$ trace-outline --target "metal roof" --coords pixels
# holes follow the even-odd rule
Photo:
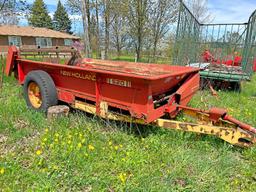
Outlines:
[[[45,28],[41,28],[28,26],[23,27],[25,26],[7,25],[0,25],[0,35],[5,36],[18,36],[37,37],[45,37],[52,38],[71,39],[80,39],[79,37],[65,33]]]

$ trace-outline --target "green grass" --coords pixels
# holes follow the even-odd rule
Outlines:
[[[155,61],[152,57],[148,56],[142,56],[142,58],[137,62],[149,63],[166,64],[170,64],[171,57],[170,59],[170,57],[156,58]],[[117,61],[120,61],[135,62],[135,57],[130,55],[131,56],[127,55],[120,55],[122,56],[117,57],[119,56],[113,56],[112,55],[111,60]]]
[[[4,86],[0,93],[0,191],[190,191],[256,191],[256,148],[242,149],[232,146],[214,137],[163,129],[143,126],[136,126],[130,127],[123,123],[106,122],[96,117],[87,116],[78,112],[72,112],[68,118],[63,118],[49,122],[44,115],[27,109],[22,94],[22,89],[13,78],[5,78]],[[256,102],[252,95],[256,93],[256,76],[252,82],[244,84],[242,94],[230,92],[219,92],[219,100],[212,96],[206,91],[198,93],[190,104],[194,107],[207,108],[213,106],[227,107],[234,116],[239,119],[256,126]]]

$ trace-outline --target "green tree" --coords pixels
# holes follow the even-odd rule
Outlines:
[[[52,20],[48,13],[46,5],[43,0],[35,0],[35,1],[32,6],[31,11],[29,19],[28,17],[29,24],[35,27],[43,27],[51,29],[53,28]]]
[[[65,31],[67,33],[71,33],[69,34],[73,33],[71,31],[71,24],[72,24],[67,12],[65,8],[62,4],[60,0],[58,2],[57,9],[54,14],[53,21],[54,24],[53,25],[55,30],[60,31]]]

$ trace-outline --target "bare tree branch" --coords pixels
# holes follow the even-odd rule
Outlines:
[[[8,1],[6,0],[4,0],[4,1],[1,6],[0,9],[0,13],[2,11],[4,7],[6,2]]]

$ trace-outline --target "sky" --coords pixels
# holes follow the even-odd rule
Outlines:
[[[209,8],[214,18],[213,24],[214,23],[232,23],[243,22],[241,23],[247,22],[250,16],[256,8],[256,0],[208,0]]]
[[[256,0],[208,0],[208,4],[209,10],[211,13],[213,17],[213,22],[211,23],[243,23],[247,22],[250,16],[256,8]],[[49,11],[52,16],[54,14],[53,13],[56,9],[56,7],[58,0],[44,0],[44,1],[47,5]],[[82,31],[82,27],[81,22],[73,18],[77,18],[77,16],[71,16],[73,23],[73,30],[77,33],[81,33]],[[33,3],[34,0],[28,0],[29,3]],[[60,0],[64,3],[65,3],[65,0]]]

